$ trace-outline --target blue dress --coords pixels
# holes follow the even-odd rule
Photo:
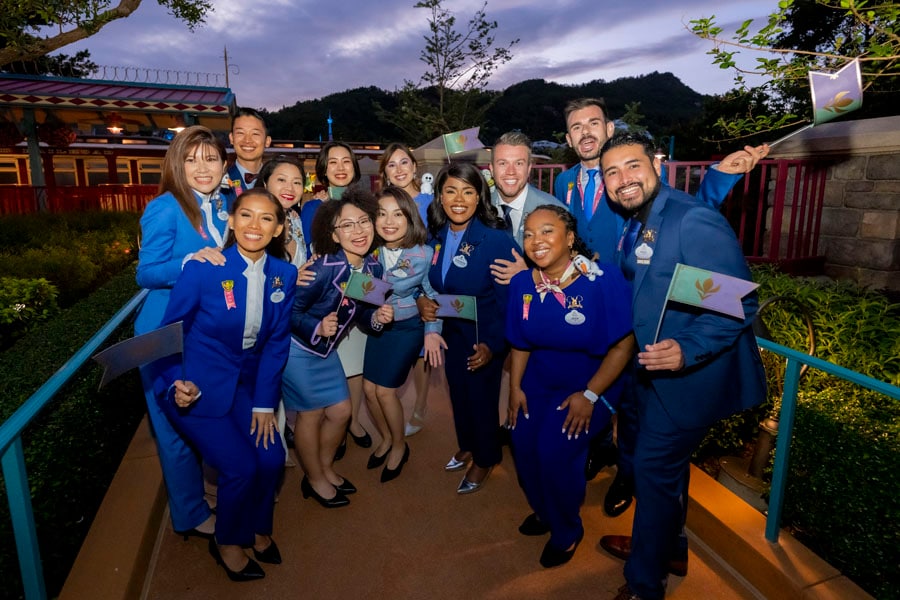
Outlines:
[[[599,367],[609,348],[631,332],[630,288],[617,267],[603,264],[601,268],[604,274],[592,281],[581,275],[564,289],[565,307],[550,292],[542,299],[535,289],[532,270],[522,271],[511,280],[506,318],[506,335],[512,347],[530,353],[521,382],[526,397],[529,419],[518,416],[512,435],[513,452],[520,483],[530,505],[541,521],[551,526],[551,545],[563,551],[584,534],[579,511],[584,499],[586,482],[584,471],[590,438],[600,432],[609,422],[611,413],[600,400],[595,405],[589,428],[590,434],[569,440],[561,431],[568,411],[556,409],[569,395],[584,390]],[[622,387],[621,378],[602,395],[613,406],[617,406]]]

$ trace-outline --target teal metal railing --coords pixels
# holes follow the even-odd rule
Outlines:
[[[804,364],[893,398],[900,399],[900,387],[872,378],[806,354],[788,348],[761,338],[756,338],[760,348],[773,352],[787,359],[778,429],[775,457],[765,535],[766,539],[773,543],[778,541],[787,480],[791,441],[797,404],[801,368]]]
[[[46,600],[47,594],[43,574],[21,436],[25,428],[47,406],[57,393],[96,352],[100,347],[144,301],[148,291],[142,289],[121,309],[18,409],[0,427],[0,456],[15,539],[25,597],[29,600]]]

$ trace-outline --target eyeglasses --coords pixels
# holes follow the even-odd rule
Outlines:
[[[358,227],[359,229],[364,231],[370,229],[373,225],[372,220],[368,217],[364,217],[356,221],[344,221],[336,225],[334,229],[339,230],[344,234],[348,234],[354,231]]]

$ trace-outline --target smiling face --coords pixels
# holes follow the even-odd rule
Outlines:
[[[266,248],[273,238],[281,234],[284,225],[279,223],[276,208],[271,200],[262,194],[248,194],[240,203],[228,220],[229,227],[233,230],[235,242],[243,255],[255,261],[262,257]]]
[[[386,248],[398,248],[406,236],[409,228],[409,223],[407,218],[394,197],[390,195],[380,197],[378,201],[379,207],[376,219],[375,226],[376,231],[380,237],[384,240]]]
[[[464,229],[474,216],[479,200],[479,193],[475,187],[463,180],[453,177],[448,177],[440,190],[440,199],[441,205],[450,223],[450,230],[457,231]]]
[[[575,235],[573,231],[567,231],[566,225],[558,215],[551,211],[538,209],[529,214],[525,222],[523,242],[524,251],[530,260],[553,277],[559,277],[566,267],[571,256],[571,248],[574,243]]]
[[[190,187],[201,194],[209,194],[220,186],[225,170],[225,164],[217,149],[210,145],[200,144],[189,151],[184,163],[184,171],[187,182]]]
[[[531,168],[530,153],[528,146],[500,144],[495,146],[492,152],[491,173],[501,198],[505,202],[512,202],[521,192],[527,184]]]
[[[297,204],[301,200],[305,183],[299,168],[295,165],[288,163],[282,163],[275,167],[266,183],[266,189],[278,198],[279,201],[286,210]]]
[[[328,184],[337,187],[344,187],[350,184],[355,175],[353,161],[348,150],[340,146],[336,146],[329,149],[326,167],[326,176]]]
[[[389,183],[407,191],[412,196],[414,196],[415,186],[415,182],[416,162],[404,151],[399,149],[393,152],[385,166],[385,175]]]
[[[660,189],[660,159],[650,159],[645,152],[643,147],[637,144],[629,144],[610,148],[605,152],[601,161],[601,167],[608,196],[612,202],[622,207],[626,212],[634,214],[655,197]]]
[[[583,163],[593,166],[598,159],[601,147],[614,133],[614,123],[606,121],[602,109],[594,104],[570,113],[567,119],[567,130],[566,139],[569,145],[576,153]]]
[[[271,138],[266,135],[264,125],[258,118],[244,115],[234,119],[229,139],[234,148],[237,159],[242,165],[254,171],[258,170],[264,151],[271,143]]]
[[[351,204],[345,204],[333,225],[332,239],[340,245],[345,252],[349,261],[356,266],[360,265],[364,256],[369,253],[374,239],[374,229],[373,224],[368,214],[359,208]]]

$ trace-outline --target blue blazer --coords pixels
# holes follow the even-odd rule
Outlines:
[[[432,246],[422,245],[403,249],[394,268],[389,271],[385,269],[385,259],[383,250],[379,248],[375,254],[383,270],[382,278],[393,285],[392,293],[386,300],[394,309],[394,321],[401,321],[420,316],[415,300],[421,293],[432,299],[436,294],[429,280],[429,272],[434,252]]]
[[[638,247],[645,243],[652,253],[648,264],[639,264],[634,251],[623,259],[623,272],[632,274],[632,308],[635,332],[640,350],[653,342],[659,318],[665,308],[659,340],[671,338],[678,342],[684,354],[685,368],[676,372],[650,372],[638,367],[638,379],[654,388],[672,420],[681,428],[705,427],[724,417],[762,402],[766,396],[765,375],[751,325],[758,307],[756,292],[749,294],[742,299],[745,315],[744,320],[674,302],[666,304],[666,298],[676,262],[748,280],[752,278],[735,234],[725,218],[713,209],[698,204],[693,197],[664,186],[654,202]],[[642,387],[637,385],[637,393],[642,394]]]
[[[568,207],[577,220],[578,233],[591,251],[598,253],[600,262],[616,262],[615,250],[623,231],[625,220],[613,207],[604,188],[597,207],[590,220],[585,219],[581,190],[579,186],[582,164],[578,163],[556,177],[554,185],[554,196]],[[722,203],[741,176],[723,173],[711,167],[706,172],[696,197],[699,202],[717,209]],[[662,187],[666,189],[667,185],[663,180]]]
[[[264,268],[265,277],[261,324],[254,349],[242,349],[247,295],[247,280],[243,273],[247,265],[234,245],[224,250],[227,261],[223,267],[189,260],[174,289],[162,324],[183,321],[184,333],[183,372],[180,365],[168,368],[161,382],[166,393],[156,397],[170,397],[169,387],[176,378],[194,381],[202,392],[201,398],[188,409],[195,416],[221,417],[231,410],[238,387],[238,381],[249,355],[258,362],[252,405],[256,408],[276,408],[281,396],[281,373],[286,363],[290,345],[290,317],[298,270],[292,265],[268,255]],[[233,301],[236,306],[229,308],[223,284],[233,282]]]
[[[182,264],[186,256],[204,247],[218,247],[217,236],[212,233],[205,217],[201,217],[201,230],[195,229],[173,195],[167,192],[149,202],[140,221],[142,236],[136,278],[138,286],[151,290],[135,321],[135,333],[139,335],[159,327],[168,304],[171,288],[182,273]],[[231,208],[227,197],[220,196],[221,207],[213,200],[212,221],[219,239],[223,240],[227,229],[227,219],[220,219],[220,209],[226,212]],[[201,200],[195,195],[199,206]]]
[[[547,204],[561,206],[565,206],[553,196],[542,191],[528,183],[526,186],[526,196],[523,211],[523,217],[516,231],[511,233],[516,243],[521,247],[523,246],[524,229],[525,219],[527,215],[539,206]],[[501,217],[505,214],[502,208],[503,204],[495,187],[491,193],[491,201]]]
[[[344,251],[340,250],[337,254],[320,256],[310,267],[316,274],[315,279],[307,286],[299,286],[296,291],[290,320],[292,333],[297,344],[313,354],[323,357],[328,356],[345,333],[351,323],[355,321],[365,333],[373,333],[370,324],[372,316],[377,307],[343,296],[342,285],[350,278],[351,270]],[[316,329],[324,317],[336,309],[338,314],[338,332],[333,336],[324,339],[316,334]],[[376,277],[381,277],[383,269],[380,263],[369,254],[363,261],[363,271]]]
[[[490,273],[490,266],[496,258],[512,259],[512,249],[521,252],[508,231],[491,228],[485,225],[477,218],[473,218],[462,238],[460,248],[467,244],[473,248],[466,257],[466,266],[461,268],[451,262],[446,278],[442,280],[442,265],[449,225],[443,227],[436,238],[429,243],[436,249],[429,274],[431,286],[440,294],[451,294],[470,295],[476,298],[478,333],[479,342],[484,342],[495,355],[506,349],[505,330],[505,314],[507,303],[507,285],[498,284]],[[463,333],[465,337],[474,341],[476,337],[476,324],[470,320],[454,319],[455,324]],[[458,250],[457,255],[464,254]]]
[[[254,187],[255,183],[248,184],[244,181],[243,176],[237,165],[233,162],[228,168],[226,172],[226,177],[228,181],[228,186],[235,197],[248,190]]]

